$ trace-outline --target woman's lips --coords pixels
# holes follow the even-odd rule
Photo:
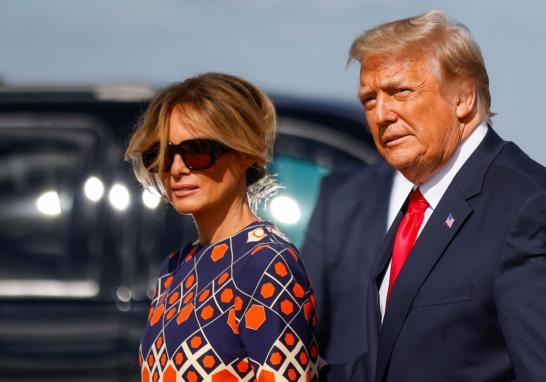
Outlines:
[[[171,189],[173,193],[176,197],[183,197],[191,195],[198,191],[198,187],[196,186],[187,184],[183,184],[181,185],[172,185]]]

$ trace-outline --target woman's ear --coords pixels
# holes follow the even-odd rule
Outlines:
[[[238,160],[246,171],[247,169],[251,168],[254,164],[255,162],[253,158],[249,155],[244,153],[238,152],[236,152],[237,157],[238,155]]]

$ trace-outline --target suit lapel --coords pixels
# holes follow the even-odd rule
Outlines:
[[[377,364],[377,381],[380,381],[386,369],[394,345],[398,337],[415,297],[421,286],[453,238],[462,226],[472,211],[465,199],[457,189],[448,190],[442,200],[430,218],[418,239],[398,277],[395,285],[392,290],[386,310],[379,340]],[[451,214],[454,221],[450,228],[446,221]]]
[[[387,216],[384,212],[389,210],[390,194],[384,190],[391,190],[393,185],[395,174],[395,170],[386,163],[383,163],[377,166],[374,178],[376,187],[373,187],[373,191],[366,191],[373,193],[369,196],[372,198],[361,199],[363,204],[360,209],[366,211],[366,215],[362,221],[365,225],[361,231],[363,235],[366,235],[366,242],[374,243],[374,253],[376,253],[381,242],[377,239],[385,237],[385,227],[387,227]],[[363,189],[369,188],[367,184],[364,184]],[[370,224],[370,219],[374,219],[374,224]],[[375,201],[370,205],[370,200]],[[371,252],[366,252],[367,255]]]
[[[382,244],[373,266],[368,286],[367,307],[367,319],[368,353],[370,369],[370,381],[373,381],[373,376],[375,375],[375,371],[381,327],[381,315],[379,303],[379,284],[391,257],[392,249],[393,244],[397,228],[403,218],[403,214],[407,201],[398,213],[389,230]]]
[[[389,231],[385,235],[385,228],[387,225],[387,214],[384,212],[389,210],[390,193],[383,191],[392,189],[394,178],[394,170],[390,167],[384,167],[389,170],[384,178],[378,176],[378,181],[384,181],[384,187],[375,187],[379,192],[376,198],[377,202],[374,208],[375,213],[367,218],[377,218],[382,219],[381,224],[374,224],[363,227],[361,232],[369,238],[365,241],[372,243],[376,241],[378,237],[384,237],[380,246],[372,246],[367,253],[377,253],[370,271],[367,290],[367,305],[366,309],[367,321],[368,363],[373,371],[375,366],[380,327],[380,313],[379,306],[377,280],[390,258],[389,248],[393,243],[395,231],[392,227],[397,227],[403,215],[399,212]],[[375,362],[369,362],[372,358]]]
[[[377,360],[374,365],[372,357],[370,361],[372,376],[372,381],[381,381],[385,375],[394,346],[409,312],[414,299],[421,286],[458,232],[472,213],[472,209],[467,201],[481,192],[481,186],[488,168],[502,149],[504,141],[490,128],[488,133],[480,145],[463,166],[450,185],[421,233],[397,279],[392,291],[377,341]],[[382,248],[374,269],[374,279],[370,283],[369,301],[372,293],[375,292],[375,299],[369,303],[370,315],[375,314],[374,309],[379,312],[377,285],[377,278],[385,268],[391,256],[395,233],[402,217],[401,212],[392,226]],[[373,334],[373,328],[369,324],[369,334]],[[450,215],[454,220],[450,225]],[[370,348],[370,351],[374,357],[374,350]]]

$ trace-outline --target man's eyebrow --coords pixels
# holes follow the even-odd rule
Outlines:
[[[393,89],[408,84],[408,81],[404,79],[398,78],[391,78],[383,80],[380,83],[380,87],[386,89]]]
[[[396,89],[400,87],[410,86],[411,83],[405,79],[395,78],[387,78],[389,79],[380,80],[378,87],[381,89],[391,90]],[[374,93],[374,91],[367,87],[365,88],[361,88],[357,94],[358,99],[363,99],[364,97]]]
[[[359,91],[357,93],[357,99],[362,100],[366,97],[373,93],[372,92],[370,89],[363,89],[365,90],[359,89]]]

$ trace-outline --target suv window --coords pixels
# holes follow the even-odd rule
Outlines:
[[[350,139],[346,135],[336,132],[335,126],[327,126],[316,123],[305,122],[300,119],[286,117],[281,119],[279,127],[280,133],[277,143],[275,157],[271,167],[271,173],[276,174],[278,181],[284,188],[263,207],[259,215],[274,222],[293,242],[298,248],[302,247],[306,230],[317,200],[321,181],[324,176],[328,174],[335,168],[345,168],[373,162],[378,157],[375,152],[361,142]]]
[[[96,217],[95,210],[88,204],[78,202],[81,198],[83,184],[96,165],[99,148],[100,135],[97,126],[85,119],[78,118],[40,117],[13,115],[3,115],[0,119],[0,217],[0,279],[3,284],[0,290],[0,295],[33,295],[91,297],[98,293],[97,277],[98,273],[96,258],[99,254],[91,241],[85,238],[93,234],[93,221]],[[87,235],[78,234],[84,224],[89,230]],[[83,238],[84,243],[75,241]]]

